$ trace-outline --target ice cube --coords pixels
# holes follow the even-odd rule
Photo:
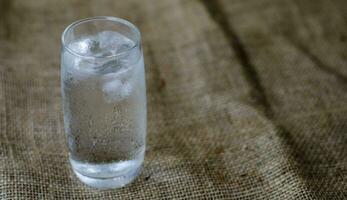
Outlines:
[[[74,63],[74,67],[72,70],[72,71],[74,78],[75,81],[79,81],[88,79],[91,77],[95,76],[95,70],[93,67],[94,65],[95,64],[85,59],[77,58],[75,58]]]
[[[124,98],[125,98],[131,95],[133,88],[133,83],[132,85],[130,81],[127,81],[123,83],[122,86],[123,86],[121,90],[121,97]]]
[[[122,88],[122,82],[119,80],[112,80],[114,81],[110,81],[103,84],[103,86],[102,90],[104,93],[105,100],[110,103],[112,102],[116,102],[121,100],[122,98],[121,92]]]
[[[75,52],[83,56],[91,56],[97,52],[100,51],[100,46],[99,41],[97,41],[95,37],[89,36],[91,37],[86,38],[82,38],[73,42],[69,44],[69,48]]]
[[[94,64],[91,62],[83,58],[74,56],[67,52],[64,52],[64,56],[63,63],[64,66],[69,66],[64,68],[65,74],[71,76],[71,79],[72,83],[76,83],[82,80],[88,79],[88,78],[94,74],[95,74],[95,69],[93,69]]]
[[[106,61],[102,63],[100,63],[96,66],[93,68],[99,72],[97,73],[104,74],[113,73],[119,71],[124,67],[120,61],[120,60],[115,59],[111,59],[111,60]]]
[[[102,90],[104,94],[104,96],[107,102],[118,102],[123,100],[129,96],[130,96],[133,90],[133,84],[134,81],[130,71],[126,70],[119,73],[112,73],[105,75],[104,74],[103,81]]]
[[[135,44],[133,41],[121,34],[116,32],[110,31],[103,31],[98,34],[98,39],[100,43],[100,47],[104,52],[108,52],[114,55],[124,51],[134,46]]]

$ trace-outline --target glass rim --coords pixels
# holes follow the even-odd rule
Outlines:
[[[127,54],[128,53],[133,49],[140,46],[141,39],[141,35],[140,32],[136,26],[127,20],[116,17],[106,16],[96,16],[94,17],[90,17],[78,20],[72,23],[65,28],[62,34],[61,39],[62,47],[70,53],[75,56],[88,59],[106,59],[111,58],[120,57]],[[69,31],[73,28],[77,26],[92,21],[108,21],[122,24],[130,28],[135,34],[135,45],[132,46],[119,53],[113,55],[101,56],[89,56],[83,55],[75,51],[68,47],[68,45],[66,42],[65,37],[68,32]]]

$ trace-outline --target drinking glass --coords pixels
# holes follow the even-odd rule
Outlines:
[[[123,19],[112,17],[94,17],[77,21],[68,26],[62,34],[61,67],[61,80],[65,131],[67,135],[70,162],[74,172],[81,181],[90,186],[103,189],[121,187],[130,182],[139,174],[144,159],[146,132],[146,91],[143,55],[141,47],[141,38],[139,30],[131,23]]]

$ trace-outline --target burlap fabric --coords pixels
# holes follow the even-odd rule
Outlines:
[[[217,1],[171,0],[86,1],[82,0],[65,1],[57,0],[40,1],[34,0],[0,0],[0,199],[274,199],[347,199],[347,193],[347,64],[347,0],[221,0]],[[68,162],[65,136],[63,128],[60,87],[60,34],[68,24],[78,19],[97,15],[107,15],[125,18],[137,25],[142,32],[146,69],[148,93],[148,132],[146,158],[143,172],[132,184],[117,190],[100,191],[85,186],[73,175]]]

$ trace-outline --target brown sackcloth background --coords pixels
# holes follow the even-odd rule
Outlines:
[[[147,0],[102,0],[98,1],[74,0],[69,1],[55,0],[0,0],[0,199],[243,199],[347,199],[347,4],[346,0]],[[60,37],[64,28],[75,20],[96,15],[118,16],[129,20],[138,26],[142,33],[145,59],[148,102],[148,130],[146,159],[142,173],[133,183],[121,189],[101,191],[87,187],[77,180],[69,166],[65,136],[63,128],[60,87]]]

